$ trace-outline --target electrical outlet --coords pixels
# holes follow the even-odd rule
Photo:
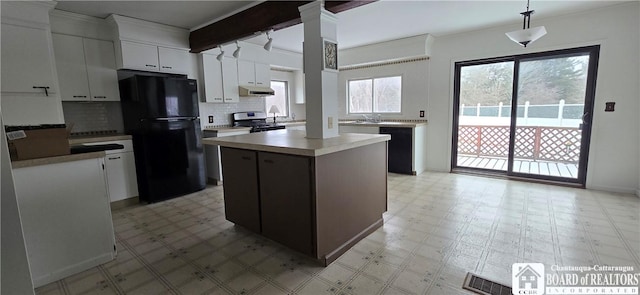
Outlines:
[[[208,122],[210,123],[214,123],[214,116],[210,115],[209,117],[208,115]]]
[[[333,117],[328,117],[328,129],[333,129]]]
[[[425,111],[424,110],[420,110],[419,113],[419,117],[423,118],[424,116],[425,118]]]

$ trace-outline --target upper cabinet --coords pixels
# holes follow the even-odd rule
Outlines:
[[[120,41],[122,58],[122,65],[119,65],[120,68],[170,73],[185,74],[189,73],[189,51],[177,49],[126,41]]]
[[[202,72],[204,83],[205,102],[214,103],[235,103],[239,102],[238,83],[238,66],[234,58],[224,57],[222,61],[218,61],[215,55],[203,54],[201,55],[202,67]]]
[[[134,69],[150,71],[159,71],[159,59],[157,46],[125,41],[120,41],[122,56],[122,65],[119,65],[119,68]]]
[[[161,72],[178,73],[189,73],[189,55],[188,51],[184,50],[170,48],[158,46],[158,57],[160,69]]]
[[[1,41],[2,45],[1,54],[2,65],[1,70],[1,92],[42,94],[44,96],[48,96],[53,93],[57,92],[54,75],[55,71],[54,66],[49,38],[50,34],[48,30],[36,28],[19,26],[10,24],[2,23],[1,30]]]
[[[238,60],[238,81],[239,85],[260,86],[266,87],[270,86],[270,65],[251,61],[242,60]]]
[[[115,56],[112,42],[59,34],[52,34],[57,70],[59,78],[61,97],[63,101],[120,101],[118,86],[117,74],[115,68]]]
[[[118,69],[128,69],[179,74],[192,75],[191,61],[193,57],[189,52],[189,30],[113,14],[106,18],[107,23],[112,27],[116,44],[116,59]]]

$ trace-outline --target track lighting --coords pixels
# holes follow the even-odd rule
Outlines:
[[[239,58],[241,52],[241,48],[238,43],[238,41],[234,42],[236,43],[237,49],[233,52],[233,56],[236,58]]]
[[[269,36],[269,32],[267,30],[266,35],[268,39],[267,43],[264,45],[264,49],[268,51],[271,51],[272,47],[272,43],[273,39]]]
[[[224,56],[224,52],[221,46],[218,46],[220,50],[221,51],[219,55],[217,55],[216,59],[221,62],[222,61]]]

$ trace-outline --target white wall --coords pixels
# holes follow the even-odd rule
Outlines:
[[[428,170],[450,171],[454,63],[459,61],[600,44],[601,46],[596,88],[595,109],[588,166],[587,187],[595,189],[634,193],[638,188],[640,177],[639,148],[640,140],[639,103],[640,59],[639,36],[640,2],[631,2],[588,12],[545,19],[540,12],[533,17],[534,26],[544,25],[549,33],[526,48],[519,47],[507,38],[504,33],[520,28],[520,24],[516,24],[478,31],[436,38],[430,63],[431,80],[429,80],[428,139]],[[608,101],[616,101],[616,111],[612,113],[604,113],[604,103]]]
[[[339,71],[338,86],[339,112],[340,119],[346,119],[361,118],[361,115],[349,115],[347,105],[347,80],[376,77],[393,76],[402,76],[402,109],[400,114],[382,114],[382,118],[391,119],[429,119],[419,117],[419,110],[428,110],[428,98],[429,60],[420,60],[411,62],[383,65],[350,70],[343,70]]]

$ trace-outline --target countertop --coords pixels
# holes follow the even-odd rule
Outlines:
[[[100,151],[98,152],[84,153],[59,156],[40,158],[31,159],[18,161],[12,161],[12,169],[44,165],[75,161],[96,158],[101,158],[105,157],[105,151]]]
[[[76,145],[86,143],[102,142],[107,141],[128,140],[132,139],[131,135],[117,134],[112,135],[93,135],[77,137],[69,137],[69,145]]]
[[[305,131],[291,130],[284,129],[271,131],[224,137],[203,139],[204,145],[219,145],[223,147],[228,147],[260,151],[306,156],[319,156],[390,140],[390,135],[366,134],[357,134],[353,133],[341,134],[336,137],[324,139],[307,139]]]

